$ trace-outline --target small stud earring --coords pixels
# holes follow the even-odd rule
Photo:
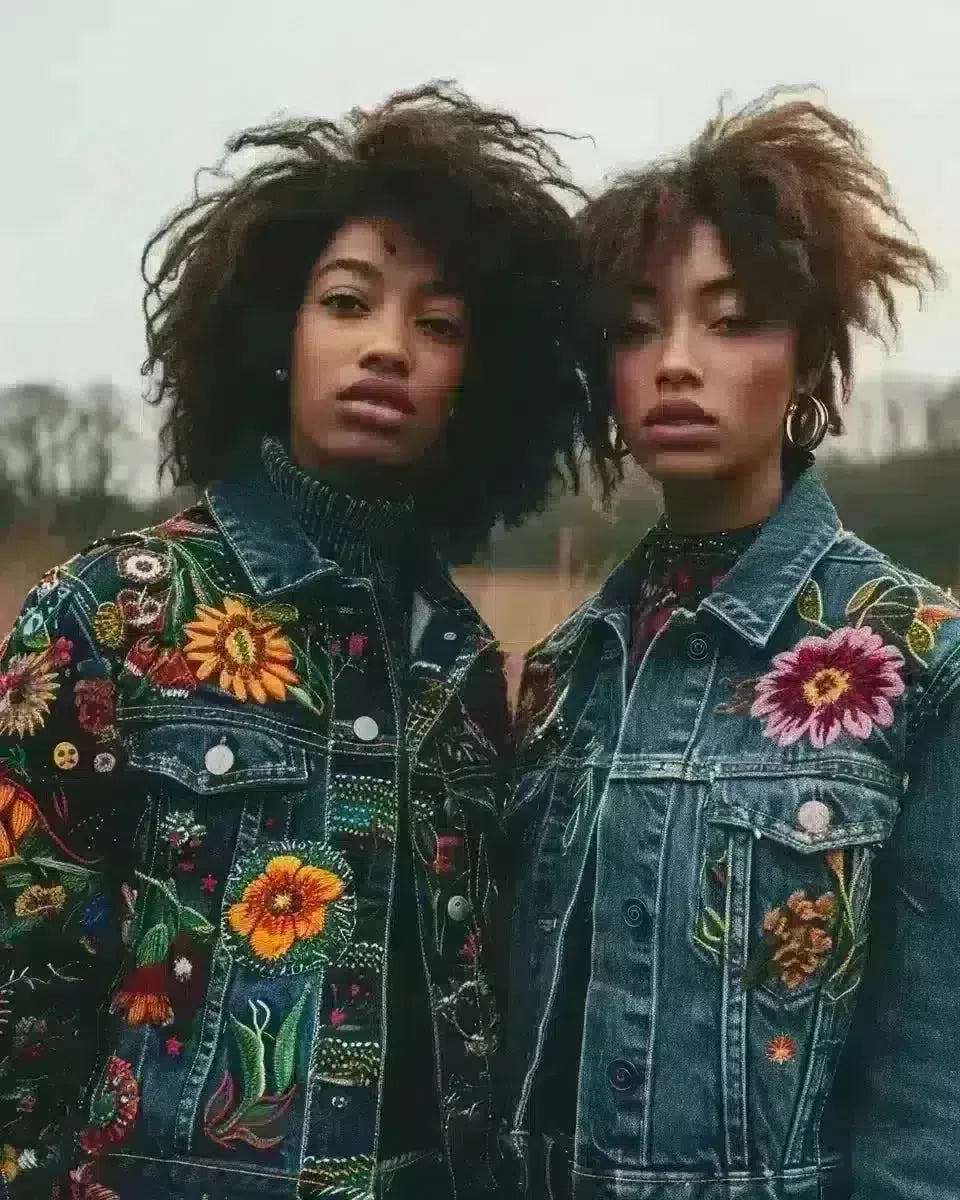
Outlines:
[[[277,382],[285,382],[288,378],[288,370],[284,367],[277,367],[274,371],[274,377]]]

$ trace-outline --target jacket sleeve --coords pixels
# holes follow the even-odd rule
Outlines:
[[[116,969],[122,901],[110,881],[109,851],[117,831],[112,808],[121,768],[115,723],[114,683],[106,656],[97,646],[82,585],[55,570],[30,594],[11,633],[0,645],[0,1147],[0,1195],[13,1198],[47,1195],[51,1179],[62,1171],[82,1112],[81,1099],[98,1055],[98,1021]]]
[[[862,1015],[855,1035],[855,1052],[860,1064],[853,1093],[852,1158],[855,1200],[899,1200],[913,1196],[929,1200],[953,1200],[960,1195],[960,1038],[957,1019],[960,1008],[960,704],[955,697],[940,715],[921,726],[912,755],[903,804],[892,842],[876,872],[871,961],[861,1000]]]

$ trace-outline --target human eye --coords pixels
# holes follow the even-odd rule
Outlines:
[[[465,333],[464,322],[457,317],[447,314],[427,314],[418,321],[420,327],[437,340],[453,343],[462,341]]]
[[[320,304],[338,317],[358,317],[369,311],[369,307],[364,299],[355,293],[340,289],[329,291],[321,297]]]
[[[617,332],[616,339],[617,343],[623,345],[642,345],[647,343],[655,337],[658,332],[657,324],[653,319],[647,316],[633,316],[623,323]]]

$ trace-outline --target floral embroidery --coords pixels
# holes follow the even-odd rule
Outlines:
[[[38,885],[28,886],[17,898],[13,907],[17,917],[38,919],[55,915],[61,911],[67,900],[66,890],[60,885],[49,887]]]
[[[806,735],[814,746],[820,749],[836,740],[842,730],[859,739],[868,739],[874,727],[886,728],[892,724],[894,715],[890,700],[904,693],[903,655],[866,626],[836,629],[828,638],[809,636],[773,659],[773,669],[756,682],[756,696],[750,710],[754,717],[766,718],[764,735],[784,747],[795,743]]]
[[[269,1129],[287,1112],[298,1090],[295,1077],[301,1018],[311,993],[305,989],[282,1023],[274,1039],[267,1032],[273,1015],[269,1006],[262,1000],[248,1002],[252,1015],[251,1025],[244,1024],[231,1013],[227,1019],[238,1052],[242,1076],[239,1090],[231,1071],[226,1071],[219,1085],[204,1108],[204,1133],[217,1144],[232,1149],[235,1143],[243,1143],[257,1150],[271,1149],[283,1142],[283,1134],[270,1133]],[[268,1053],[268,1039],[272,1047],[272,1054]]]
[[[786,1034],[778,1034],[770,1041],[767,1048],[767,1056],[770,1062],[777,1064],[787,1064],[795,1060],[797,1056],[797,1046],[795,1040]]]
[[[372,1086],[377,1083],[380,1071],[381,1048],[379,1043],[346,1041],[327,1036],[317,1043],[314,1055],[314,1065],[318,1078],[323,1082],[339,1086],[356,1087]]]
[[[132,630],[137,634],[157,634],[163,631],[168,594],[154,596],[128,589],[118,592],[117,601],[120,610],[126,637],[126,628]]]
[[[120,575],[125,578],[141,585],[155,584],[166,579],[170,571],[170,564],[168,559],[152,550],[136,547],[130,547],[120,551],[117,557],[117,568]]]
[[[140,1087],[132,1072],[131,1064],[115,1056],[110,1057],[103,1082],[91,1105],[91,1126],[80,1134],[81,1147],[89,1154],[97,1155],[109,1146],[122,1142],[129,1134],[139,1112],[140,1100]]]
[[[98,644],[107,649],[118,649],[122,647],[125,639],[123,614],[118,604],[110,602],[100,604],[94,618],[94,631]]]
[[[196,675],[202,682],[217,673],[220,688],[242,702],[250,698],[263,705],[269,698],[284,702],[288,686],[296,686],[300,680],[291,667],[295,660],[289,641],[281,634],[278,626],[257,616],[254,611],[238,600],[228,596],[223,599],[223,610],[204,605],[198,606],[195,619],[184,627],[189,639],[184,648],[187,659],[197,664]]]
[[[96,1178],[96,1170],[94,1161],[87,1161],[78,1168],[70,1172],[70,1200],[120,1200],[113,1190],[99,1183]],[[51,1199],[56,1200],[56,1192]]]
[[[112,732],[115,723],[116,705],[116,690],[113,683],[106,679],[80,679],[74,686],[73,692],[78,721],[80,728],[96,737]]]
[[[161,835],[175,851],[194,850],[199,849],[206,835],[206,826],[197,822],[193,813],[188,811],[174,811],[165,815],[160,824]]]
[[[829,929],[836,910],[836,897],[831,891],[814,900],[809,899],[804,890],[796,890],[783,905],[772,909],[765,915],[762,925],[767,944],[763,949],[764,968],[759,971],[748,966],[746,983],[750,986],[772,975],[778,977],[788,990],[794,990],[818,971],[834,948],[834,940]]]
[[[122,980],[110,1006],[111,1013],[124,1015],[128,1025],[135,1026],[147,1024],[161,1026],[172,1024],[174,1017],[174,1012],[168,992],[168,971],[165,963],[157,962],[136,968]]]
[[[302,971],[336,958],[350,939],[354,924],[355,898],[348,891],[351,875],[349,865],[331,846],[262,846],[241,864],[229,881],[224,934],[227,946],[261,971],[274,963],[287,970]]]
[[[0,673],[0,733],[21,738],[32,735],[44,725],[59,688],[59,680],[54,669],[54,657],[50,650],[12,657],[5,672]]]
[[[5,779],[0,776],[0,862],[18,856],[22,842],[34,827],[37,817],[35,803],[29,792],[24,788],[10,779]]]
[[[180,648],[163,647],[150,635],[137,640],[126,656],[124,663],[125,669],[133,675],[149,681],[164,695],[170,697],[186,696],[195,691],[198,685],[196,677]]]

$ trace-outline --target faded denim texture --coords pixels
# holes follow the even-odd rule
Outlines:
[[[960,735],[955,695],[960,676],[960,624],[956,602],[844,531],[816,474],[806,472],[717,590],[693,612],[678,610],[652,642],[629,689],[626,668],[631,562],[621,565],[601,591],[528,655],[520,694],[520,744],[506,820],[516,869],[507,1036],[507,1191],[590,1200],[943,1200],[960,1196],[960,1059],[955,1018],[960,987]]]

